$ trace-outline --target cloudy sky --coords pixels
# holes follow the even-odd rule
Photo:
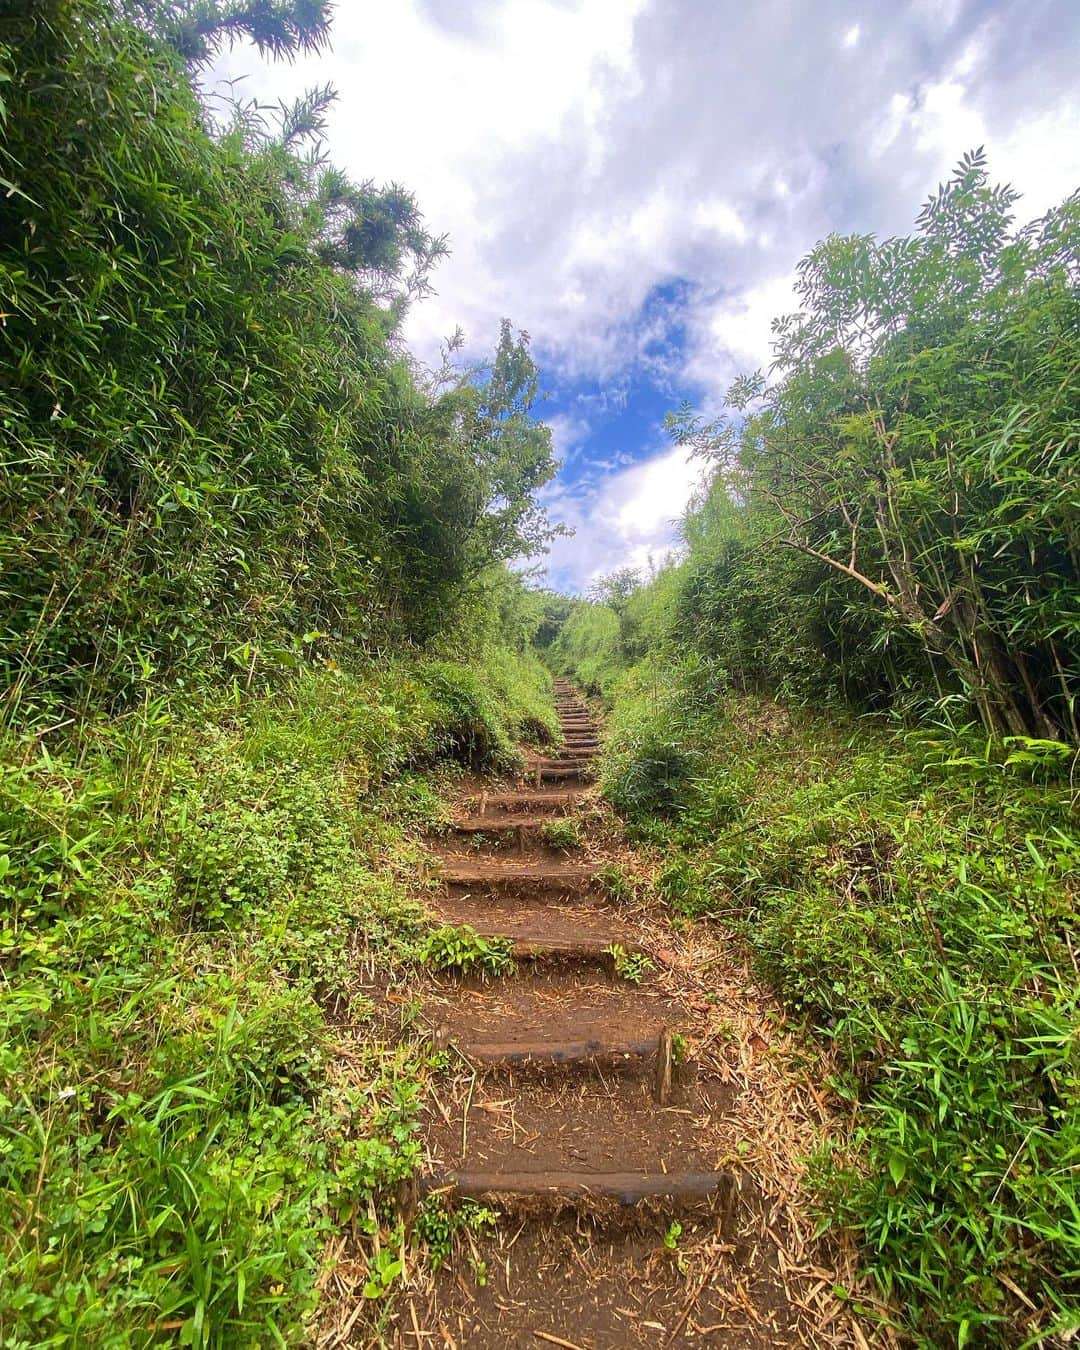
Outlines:
[[[399,182],[414,190],[432,231],[449,233],[452,253],[435,275],[438,294],[409,315],[408,338],[420,355],[434,357],[440,340],[461,324],[476,360],[492,351],[502,315],[530,333],[549,397],[544,406],[564,467],[548,495],[551,513],[577,530],[552,548],[547,580],[565,589],[583,589],[598,572],[663,557],[699,468],[664,438],[662,416],[685,399],[714,407],[735,373],[767,363],[770,319],[790,308],[793,267],[829,231],[907,232],[921,203],[965,150],[985,144],[995,175],[1022,190],[1024,217],[1039,215],[1080,185],[1080,0],[556,0],[339,0],[332,52],[288,66],[263,64],[253,51],[234,49],[215,73],[244,77],[239,92],[270,102],[329,81],[339,90],[328,137],[331,158],[356,177]]]

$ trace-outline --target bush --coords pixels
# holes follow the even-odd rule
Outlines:
[[[1070,822],[1071,793],[1058,756],[1020,748],[1019,758],[953,737],[908,736],[844,719],[782,715],[765,699],[701,703],[687,690],[656,705],[643,699],[611,720],[612,762],[626,766],[650,739],[649,710],[659,719],[653,734],[696,748],[696,774],[682,777],[666,833],[677,845],[660,878],[661,894],[685,914],[722,914],[745,934],[758,968],[788,1004],[837,1045],[845,1072],[836,1090],[862,1105],[846,1149],[823,1150],[813,1169],[825,1226],[844,1226],[861,1237],[867,1266],[925,1344],[1005,1341],[1016,1327],[1064,1330],[1077,1324],[1074,1272],[1080,1253],[1076,1168],[1080,1155],[1080,1058],[1077,1051],[1077,983],[1069,946],[1080,853]],[[1030,1320],[1016,1289],[1041,1310]],[[672,707],[685,719],[673,734]]]
[[[376,956],[383,970],[414,959],[424,922],[398,877],[414,860],[401,826],[429,824],[442,809],[429,783],[402,768],[517,730],[536,695],[533,685],[514,708],[499,691],[515,664],[506,656],[497,681],[464,666],[402,662],[379,671],[303,673],[272,697],[198,708],[158,703],[126,717],[82,725],[74,744],[8,739],[0,763],[0,955],[6,971],[0,1006],[0,1205],[4,1213],[0,1318],[5,1344],[101,1344],[144,1336],[151,1326],[195,1344],[306,1340],[325,1241],[343,1222],[370,1229],[368,1202],[389,1215],[394,1187],[417,1166],[416,1124],[424,1059],[408,1049],[363,1039],[359,1083],[346,1082],[335,1053],[336,1023],[364,1013],[357,995],[359,952]]]

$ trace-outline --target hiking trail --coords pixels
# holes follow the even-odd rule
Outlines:
[[[452,1258],[405,1293],[387,1344],[475,1349],[551,1345],[576,1350],[629,1346],[859,1346],[867,1343],[833,1290],[841,1274],[816,1264],[810,1249],[811,1220],[802,1210],[798,1163],[826,1109],[810,1073],[795,1076],[785,1061],[792,1045],[765,993],[751,985],[723,934],[702,937],[702,924],[681,932],[655,903],[643,904],[627,893],[619,861],[628,854],[590,788],[592,760],[600,745],[597,719],[570,683],[555,680],[563,743],[557,753],[529,758],[525,779],[512,789],[473,784],[448,835],[432,845],[441,862],[441,888],[430,906],[437,921],[512,941],[515,971],[501,977],[431,976],[423,992],[423,1017],[452,1060],[450,1083],[439,1085],[425,1128],[429,1165],[420,1193],[487,1206],[499,1215],[493,1239],[460,1232]],[[561,849],[545,842],[545,826],[563,818],[577,821],[581,846]]]

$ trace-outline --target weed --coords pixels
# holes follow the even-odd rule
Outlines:
[[[465,974],[475,970],[487,976],[507,975],[514,970],[511,939],[499,937],[483,938],[469,925],[445,925],[430,933],[421,950],[421,959],[435,970]]]
[[[403,1268],[403,1262],[398,1254],[403,1236],[403,1231],[399,1228],[394,1230],[390,1240],[392,1245],[382,1246],[373,1253],[369,1262],[367,1278],[363,1287],[363,1298],[368,1299],[381,1299],[388,1294],[399,1277]]]
[[[421,1208],[416,1221],[417,1235],[427,1248],[431,1270],[436,1271],[451,1255],[455,1233],[463,1231],[477,1237],[488,1236],[499,1218],[495,1210],[472,1201],[463,1201],[449,1209],[442,1198],[437,1196],[428,1198]]]
[[[759,972],[836,1046],[842,1068],[835,1088],[860,1106],[845,1150],[823,1151],[811,1170],[825,1226],[844,1226],[861,1239],[867,1265],[887,1297],[908,1308],[911,1326],[927,1343],[1000,1338],[1004,1326],[1031,1313],[1012,1287],[1046,1314],[1031,1327],[1066,1326],[1070,1315],[1066,1275],[1080,1259],[1073,1163],[1080,1144],[1076,1108],[1076,985],[1067,937],[1080,870],[1080,849],[1070,822],[1071,797],[1057,746],[1017,742],[996,751],[955,736],[914,738],[834,720],[778,716],[772,705],[755,699],[698,704],[685,689],[685,737],[711,751],[680,789],[685,806],[667,826],[670,850],[659,889],[686,914],[717,914],[741,926]],[[620,751],[615,710],[613,752]]]
[[[615,971],[618,977],[636,985],[641,983],[645,975],[655,967],[650,957],[643,952],[629,952],[620,944],[613,944],[607,950],[612,957]]]
[[[608,862],[601,866],[596,875],[596,880],[609,898],[620,903],[628,903],[635,898],[638,888],[638,880],[618,863]]]
[[[562,817],[544,823],[542,827],[542,837],[545,844],[552,848],[564,850],[573,850],[581,847],[583,842],[580,825],[577,820],[570,817]]]
[[[11,1218],[0,1235],[0,1324],[12,1344],[127,1342],[164,1323],[191,1344],[300,1342],[318,1298],[320,1264],[329,1234],[348,1224],[374,1253],[369,1279],[373,1305],[394,1295],[398,1240],[380,1218],[420,1160],[416,1126],[427,1062],[365,1036],[360,1087],[342,1079],[329,1013],[355,1021],[371,1017],[352,954],[359,947],[386,972],[414,957],[423,919],[397,878],[411,874],[416,850],[401,833],[431,817],[431,789],[414,774],[403,784],[395,778],[408,759],[428,760],[445,712],[412,670],[399,666],[381,673],[300,675],[281,695],[195,709],[178,704],[81,726],[76,746],[28,747],[12,737],[0,749],[0,880],[0,1209]],[[402,1032],[410,1034],[417,1004],[400,1005]],[[492,697],[491,716],[508,720],[505,704]]]

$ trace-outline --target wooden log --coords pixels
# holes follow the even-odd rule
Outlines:
[[[576,797],[575,793],[564,791],[537,791],[526,789],[521,791],[488,795],[486,805],[491,819],[498,819],[497,813],[527,809],[538,811],[548,809],[553,813],[569,810],[575,803]]]
[[[589,764],[578,764],[543,768],[538,770],[538,784],[571,781],[588,781],[589,775]]]
[[[551,819],[550,815],[539,814],[533,815],[516,815],[507,813],[501,816],[495,815],[468,817],[456,820],[451,828],[454,833],[465,835],[479,833],[496,835],[503,834],[520,829],[539,829]]]
[[[595,878],[599,869],[597,865],[589,863],[561,863],[553,860],[539,859],[532,862],[521,863],[509,860],[503,862],[493,861],[473,863],[462,861],[447,861],[442,868],[441,879],[445,884],[454,885],[530,883],[553,887],[587,884]]]
[[[610,951],[612,942],[604,939],[588,939],[514,938],[512,944],[512,955],[515,960],[574,960],[606,963],[613,960]]]
[[[457,1045],[460,1052],[471,1062],[492,1067],[515,1067],[529,1064],[546,1065],[568,1065],[596,1060],[633,1059],[647,1059],[656,1052],[656,1037],[610,1040],[599,1038],[577,1041],[553,1042],[494,1042]]]
[[[442,1177],[422,1179],[421,1190],[426,1193],[441,1192],[457,1199],[498,1202],[500,1197],[512,1200],[540,1202],[557,1207],[590,1205],[599,1202],[627,1209],[650,1202],[662,1203],[668,1212],[671,1208],[728,1203],[735,1187],[733,1175],[727,1172],[674,1172],[670,1173],[545,1171],[541,1172],[498,1171],[494,1172],[461,1170],[448,1173]]]

